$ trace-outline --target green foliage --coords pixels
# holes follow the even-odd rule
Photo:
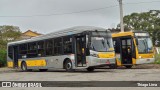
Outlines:
[[[6,50],[2,49],[0,51],[0,67],[5,66],[6,66],[7,62],[6,58],[8,57],[6,57],[7,53],[6,55]]]
[[[6,61],[7,56],[6,58],[6,53],[7,43],[13,41],[19,40],[21,35],[21,33],[19,27],[15,26],[3,25],[5,26],[0,26],[0,67],[3,66],[7,65],[6,64],[7,59]]]
[[[160,64],[160,54],[156,54],[155,57],[155,62],[156,64]]]
[[[124,25],[125,29],[137,30],[141,30],[146,31],[151,35],[153,42],[154,42],[156,41],[154,40],[158,40],[160,41],[160,10],[150,10],[149,12],[137,13],[133,13],[130,15],[128,15],[124,16]],[[160,44],[159,42],[159,47],[160,45]],[[154,44],[156,43],[154,43],[152,43]],[[119,25],[118,26],[119,28]]]
[[[21,35],[21,33],[19,27],[15,26],[3,25],[5,26],[0,26],[0,49],[6,49],[7,43],[12,41],[19,40]]]

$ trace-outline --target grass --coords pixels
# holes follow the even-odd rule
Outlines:
[[[160,54],[156,54],[155,57],[155,64],[160,64]]]
[[[155,57],[155,64],[160,64],[160,54],[156,54]],[[160,51],[160,48],[159,49]]]

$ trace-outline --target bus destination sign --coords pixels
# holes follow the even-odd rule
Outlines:
[[[137,37],[142,36],[149,36],[149,34],[147,33],[135,33],[135,36],[139,36]]]

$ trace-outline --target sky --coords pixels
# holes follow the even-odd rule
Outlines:
[[[117,0],[0,0],[0,25],[11,25],[18,26],[22,32],[24,32],[30,29],[31,30],[44,34],[75,26],[94,26],[106,28],[115,28],[116,26],[120,21],[119,8],[119,4]],[[150,10],[160,10],[160,0],[123,0],[123,10],[124,16],[136,12],[140,13],[141,12],[146,12]]]

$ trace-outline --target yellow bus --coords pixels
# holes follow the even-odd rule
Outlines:
[[[80,27],[75,27],[55,32],[25,40],[24,40],[13,42],[8,43],[8,52],[7,56],[8,63],[8,67],[15,67],[20,68],[24,71],[26,71],[34,69],[38,69],[41,71],[45,71],[48,69],[66,69],[66,71],[72,71],[75,69],[86,69],[89,71],[93,71],[96,67],[110,65],[115,64],[115,54],[112,39],[111,32],[105,29],[97,27],[87,26],[78,26]]]
[[[148,33],[144,31],[129,31],[127,32],[122,32],[116,33],[112,33],[113,42],[116,55],[116,60],[117,66],[125,66],[127,68],[132,68],[132,66],[138,64],[142,64],[153,63],[155,61],[154,56],[154,51],[151,39]]]

